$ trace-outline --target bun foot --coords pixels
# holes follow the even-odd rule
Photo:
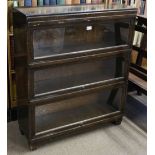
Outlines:
[[[33,144],[29,144],[30,151],[33,151],[37,149],[37,146]]]

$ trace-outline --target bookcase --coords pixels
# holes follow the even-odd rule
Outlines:
[[[143,15],[138,15],[136,18],[135,31],[133,44],[132,51],[132,55],[135,54],[138,56],[135,56],[135,61],[131,61],[130,67],[129,80],[129,88],[133,87],[132,88],[131,91],[133,90],[137,90],[137,92],[140,96],[142,92],[143,93],[146,95],[147,95],[147,59],[147,17]],[[137,38],[137,42],[136,40]]]
[[[147,0],[136,0],[136,4],[138,8],[137,16],[136,18],[135,25],[135,29],[133,43],[131,55],[130,71],[129,76],[129,91],[133,91],[137,90],[137,94],[140,95],[143,93],[143,94],[147,95]]]
[[[14,42],[13,25],[12,13],[13,7],[13,1],[8,1],[8,11],[7,9],[8,16],[7,39],[7,62],[8,66],[7,70],[8,70],[7,74],[8,78],[7,77],[8,81],[8,107],[7,105],[9,115],[8,116],[8,120],[12,120],[14,119],[11,119],[11,110],[15,111],[13,112],[14,114],[16,110],[15,110],[17,105],[16,102],[16,84],[14,64]],[[15,114],[15,116],[12,117],[13,118],[17,119]]]
[[[123,5],[117,5],[110,7],[100,4],[94,4],[92,5],[83,5],[61,6],[46,7],[26,8],[16,8],[13,13],[14,23],[14,29],[15,65],[17,88],[18,120],[20,132],[27,138],[30,149],[33,150],[42,143],[51,139],[57,138],[95,128],[106,123],[120,124],[123,116],[126,99],[130,58],[136,13],[137,9]]]

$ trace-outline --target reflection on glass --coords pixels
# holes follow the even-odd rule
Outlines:
[[[39,54],[46,56],[44,55],[49,55],[51,52],[51,54],[54,53],[58,53],[56,52],[61,51],[63,50],[64,36],[64,30],[66,29],[62,28],[55,28],[55,29],[39,30],[35,30],[33,34],[34,39],[33,42],[34,50],[34,54],[38,54],[41,53]]]
[[[49,56],[79,51],[85,50],[92,49],[107,47],[118,45],[127,44],[128,40],[128,35],[129,31],[128,26],[128,22],[126,21],[122,22],[116,21],[118,22],[97,23],[90,23],[88,24],[86,23],[82,25],[70,25],[60,28],[53,28],[34,30],[33,37],[33,44],[34,58],[36,58],[44,56]]]

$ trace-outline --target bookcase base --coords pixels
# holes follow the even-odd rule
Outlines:
[[[30,151],[33,151],[37,149],[38,147],[43,145],[47,143],[47,142],[51,142],[52,143],[54,141],[67,138],[78,134],[84,133],[90,131],[94,131],[92,130],[97,129],[107,125],[110,123],[112,123],[116,125],[120,125],[123,117],[122,115],[118,115],[118,116],[111,117],[101,120],[98,122],[94,122],[91,124],[87,124],[87,125],[75,128],[70,128],[70,129],[59,132],[55,132],[54,134],[47,133],[39,136],[37,136],[30,140],[29,138],[28,140],[29,142],[28,143]]]

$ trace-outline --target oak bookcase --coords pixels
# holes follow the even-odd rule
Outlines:
[[[136,9],[122,5],[115,6],[107,8],[102,4],[98,5],[84,5],[62,6],[27,8],[20,8],[14,9],[13,18],[15,57],[15,65],[17,88],[18,120],[21,133],[26,136],[31,150],[35,149],[42,142],[52,138],[77,132],[92,128],[96,126],[111,122],[116,124],[120,124],[122,120],[126,99],[130,58],[136,13]]]

